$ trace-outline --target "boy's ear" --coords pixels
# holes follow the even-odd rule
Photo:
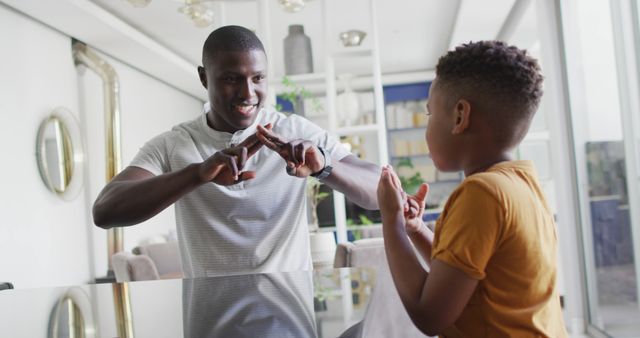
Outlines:
[[[468,128],[470,124],[470,117],[471,107],[470,102],[464,99],[460,99],[456,104],[454,108],[455,110],[455,123],[451,134],[460,134],[464,132]]]
[[[200,66],[198,66],[197,69],[200,80],[205,89],[207,89],[207,82],[206,73],[204,67]]]

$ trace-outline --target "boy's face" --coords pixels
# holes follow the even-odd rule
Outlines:
[[[456,159],[457,149],[452,131],[456,125],[454,108],[449,102],[447,90],[438,85],[437,77],[431,84],[427,104],[427,109],[430,115],[425,135],[426,141],[434,164],[439,171],[456,171],[460,169]]]
[[[209,120],[217,130],[224,131],[232,133],[249,127],[255,120],[267,97],[267,62],[265,53],[260,50],[251,50],[247,51],[221,51],[211,58],[207,65],[198,69],[202,84],[207,89],[211,107]]]

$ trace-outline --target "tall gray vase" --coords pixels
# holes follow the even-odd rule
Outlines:
[[[311,73],[313,72],[313,64],[310,38],[304,34],[304,29],[302,25],[289,25],[289,34],[284,40],[284,50],[285,74],[289,75]]]

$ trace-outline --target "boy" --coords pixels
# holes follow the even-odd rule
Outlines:
[[[436,68],[436,77],[431,86],[427,107],[430,117],[426,133],[426,139],[435,167],[442,171],[464,171],[466,178],[450,196],[432,234],[421,219],[429,186],[423,184],[415,196],[405,196],[396,175],[390,167],[383,168],[378,188],[378,199],[382,214],[386,253],[391,272],[400,297],[413,322],[423,333],[445,337],[566,337],[556,285],[557,238],[553,218],[537,179],[533,164],[528,161],[511,161],[510,152],[524,139],[542,95],[542,77],[538,63],[524,51],[497,41],[481,41],[460,46],[441,57]],[[429,273],[423,270],[414,254],[408,236],[430,265]]]

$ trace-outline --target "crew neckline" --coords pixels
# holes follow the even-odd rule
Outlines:
[[[255,133],[257,126],[263,119],[266,111],[264,107],[260,109],[257,113],[258,114],[252,124],[243,130],[239,130],[233,133],[222,131],[216,130],[209,126],[207,122],[207,113],[211,110],[209,101],[203,105],[203,111],[200,117],[200,124],[205,133],[211,137],[215,140],[220,141],[224,141],[230,143],[239,143],[251,134]]]

